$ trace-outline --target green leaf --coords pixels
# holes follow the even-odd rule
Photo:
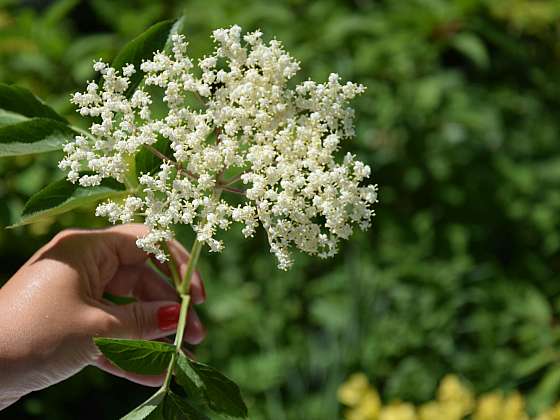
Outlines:
[[[172,42],[171,37],[175,34],[179,34],[183,33],[184,26],[185,22],[185,17],[183,16],[178,19],[175,20],[173,25],[170,31],[169,32],[168,38],[164,47],[165,52],[166,51],[170,51],[172,47]]]
[[[451,45],[469,59],[480,68],[484,69],[488,67],[490,63],[490,59],[488,51],[485,45],[479,37],[471,33],[461,33],[454,36],[451,41]]]
[[[237,418],[247,418],[247,408],[243,400],[238,386],[231,380],[212,367],[189,359],[182,353],[180,353],[177,365],[177,382],[183,386],[188,395],[196,395],[195,389],[202,393],[210,409],[218,413]]]
[[[550,367],[540,381],[538,385],[529,398],[529,410],[536,412],[541,412],[548,407],[551,407],[557,399],[560,392],[560,365],[557,364]]]
[[[142,174],[152,174],[158,170],[163,160],[145,147],[136,154],[135,159],[136,174],[139,176]],[[169,140],[163,137],[159,137],[157,142],[152,147],[166,156],[172,156],[170,144]]]
[[[209,420],[209,418],[197,408],[189,403],[187,400],[170,391],[165,398],[163,412],[164,413],[163,418],[166,420]]]
[[[188,398],[184,398],[170,391],[165,392],[162,388],[146,401],[120,420],[209,420],[209,417],[204,414],[202,410],[191,404]]]
[[[120,339],[106,338],[94,338],[95,343],[103,354],[112,362],[117,366],[126,371],[142,374],[151,375],[155,375],[163,373],[169,364],[171,358],[175,348],[173,345],[161,342],[141,340]]]
[[[239,388],[236,383],[231,380],[212,367],[198,362],[190,361],[191,365],[198,375],[204,384],[206,397],[210,408],[214,411],[234,417],[247,418],[247,408],[242,398]]]
[[[53,119],[63,123],[67,123],[65,119],[57,113],[50,107],[28,90],[22,87],[0,83],[0,109],[32,118],[36,117]]]
[[[55,120],[46,118],[32,118],[0,127],[0,157],[40,153],[48,152],[61,149],[67,142],[72,140],[77,133],[65,124]],[[9,115],[15,115],[5,113],[4,116]]]
[[[125,94],[129,98],[140,83],[143,77],[143,73],[139,69],[142,60],[151,58],[156,50],[163,50],[176,20],[165,20],[154,25],[125,45],[112,62],[112,67],[118,70],[128,64],[134,64],[136,71],[130,78],[130,84]]]
[[[118,305],[124,305],[136,302],[137,301],[134,297],[114,295],[114,294],[108,292],[104,292],[103,295],[103,299]]]
[[[120,419],[123,420],[132,420],[153,419],[157,419],[158,417],[156,412],[158,407],[161,407],[160,404],[163,401],[165,394],[162,390],[160,390],[153,395],[147,400],[139,406],[125,416]]]
[[[175,380],[185,391],[189,399],[195,401],[198,405],[206,403],[206,396],[204,390],[204,384],[189,362],[188,358],[182,354],[180,354],[177,360],[175,375]]]
[[[17,123],[25,121],[29,120],[28,119],[28,118],[20,114],[9,111],[2,109],[0,109],[0,126]]]
[[[10,227],[15,227],[35,222],[60,214],[64,213],[79,207],[93,204],[103,199],[120,197],[128,194],[124,185],[111,178],[103,180],[100,185],[92,187],[83,187],[78,184],[74,184],[65,179],[60,180],[50,184],[32,196],[25,205],[20,218],[19,222]]]

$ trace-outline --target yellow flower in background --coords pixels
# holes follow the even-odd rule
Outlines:
[[[419,420],[461,420],[464,418],[463,407],[461,403],[433,401],[426,403],[419,407]]]
[[[525,412],[525,403],[523,397],[517,392],[515,392],[505,398],[501,392],[493,392],[482,396],[479,398],[476,411],[472,420],[528,420],[528,416]]]
[[[408,403],[396,402],[382,408],[379,416],[379,420],[417,420],[416,410],[412,404]]]
[[[474,397],[472,393],[459,379],[456,375],[448,374],[441,380],[437,393],[437,398],[440,403],[444,404],[449,415],[454,416],[449,418],[448,420],[459,419],[473,411],[472,410],[474,405]]]
[[[363,394],[361,399],[358,404],[346,412],[345,418],[348,420],[377,420],[380,413],[381,405],[380,397],[375,389],[370,388]]]
[[[433,419],[460,420],[466,415],[472,412],[474,404],[474,397],[472,393],[459,379],[456,375],[449,374],[444,377],[440,383],[437,393],[437,397],[440,412],[438,417],[430,417]]]
[[[470,389],[462,383],[456,375],[446,375],[441,381],[437,391],[436,399],[423,404],[418,407],[406,402],[396,402],[383,406],[379,394],[370,384],[366,375],[359,372],[350,376],[346,382],[339,387],[338,398],[340,402],[349,407],[344,416],[344,420],[529,420],[524,397],[517,391],[505,395],[500,391],[483,394],[477,400]],[[560,401],[554,406],[533,419],[536,420],[560,420]]]
[[[506,420],[528,420],[529,418],[525,411],[525,402],[523,397],[520,393],[516,391],[508,396],[505,400],[503,404],[502,415],[501,419]]]
[[[355,373],[349,377],[347,381],[340,386],[337,393],[338,399],[342,404],[352,407],[356,406],[361,400],[367,391],[371,389],[368,379],[366,375],[362,373]]]
[[[445,407],[440,403],[435,401],[431,401],[424,404],[419,407],[419,412],[418,414],[419,420],[443,419],[445,414]]]
[[[503,397],[501,392],[494,392],[492,393],[484,394],[479,398],[473,420],[495,420],[499,419],[503,403]]]

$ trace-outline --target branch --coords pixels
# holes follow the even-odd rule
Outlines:
[[[240,181],[243,174],[240,174],[236,176],[227,180],[224,180],[221,185],[224,187],[226,187],[236,183],[236,182]]]
[[[225,186],[219,186],[222,190],[240,195],[245,196],[246,196],[246,191],[241,189],[233,188]]]
[[[220,127],[216,127],[215,130],[216,140],[216,144],[219,144],[220,143],[220,139],[221,131]]]
[[[168,157],[151,145],[146,144],[142,145],[149,151],[156,156],[162,160],[165,161],[169,162],[175,165],[178,165],[178,163],[172,159]]]

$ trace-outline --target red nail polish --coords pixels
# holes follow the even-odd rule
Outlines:
[[[180,304],[173,304],[175,305],[170,305],[159,308],[157,312],[158,324],[160,330],[164,331],[168,330],[172,330],[176,328],[178,323],[180,310]]]

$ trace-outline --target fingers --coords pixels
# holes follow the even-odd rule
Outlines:
[[[92,363],[99,368],[109,373],[119,377],[125,378],[133,382],[146,386],[157,387],[161,386],[165,377],[165,374],[157,375],[143,375],[125,371],[116,366],[112,363],[104,356],[100,356]]]
[[[148,254],[137,246],[136,242],[138,238],[143,237],[149,233],[149,228],[142,224],[127,224],[123,225],[119,225],[100,231],[103,239],[110,249],[119,259],[119,265],[133,265],[145,262],[148,258]]]
[[[178,296],[176,291],[171,285],[149,266],[143,264],[132,266],[121,266],[113,277],[105,287],[105,291],[120,296],[132,296],[142,301],[162,301],[166,300],[173,301],[178,301]]]
[[[102,335],[119,338],[127,338],[151,340],[165,337],[175,333],[179,319],[180,309],[180,304],[172,301],[152,301],[148,302],[137,302],[126,305],[106,305],[105,310],[111,317],[109,325],[104,327]],[[205,338],[206,331],[194,309],[190,307],[188,313],[184,340],[192,344],[198,344]]]
[[[149,230],[145,225],[139,224],[127,224],[113,227],[105,231],[105,237],[107,242],[118,257],[121,265],[135,265],[145,262],[148,256],[145,252],[137,247],[136,242],[138,238],[146,235]],[[185,276],[189,259],[189,255],[185,248],[176,240],[173,240],[168,243],[171,256],[174,260],[178,268],[181,279]],[[195,271],[192,276],[190,284],[190,293],[194,304],[199,304],[205,301],[206,296],[204,287],[201,279],[199,273]],[[167,275],[171,275],[168,263],[162,263],[154,259],[152,259],[157,267]]]
[[[183,340],[191,344],[199,344],[206,336],[206,330],[197,314],[196,310],[191,306],[188,313],[187,324]]]

